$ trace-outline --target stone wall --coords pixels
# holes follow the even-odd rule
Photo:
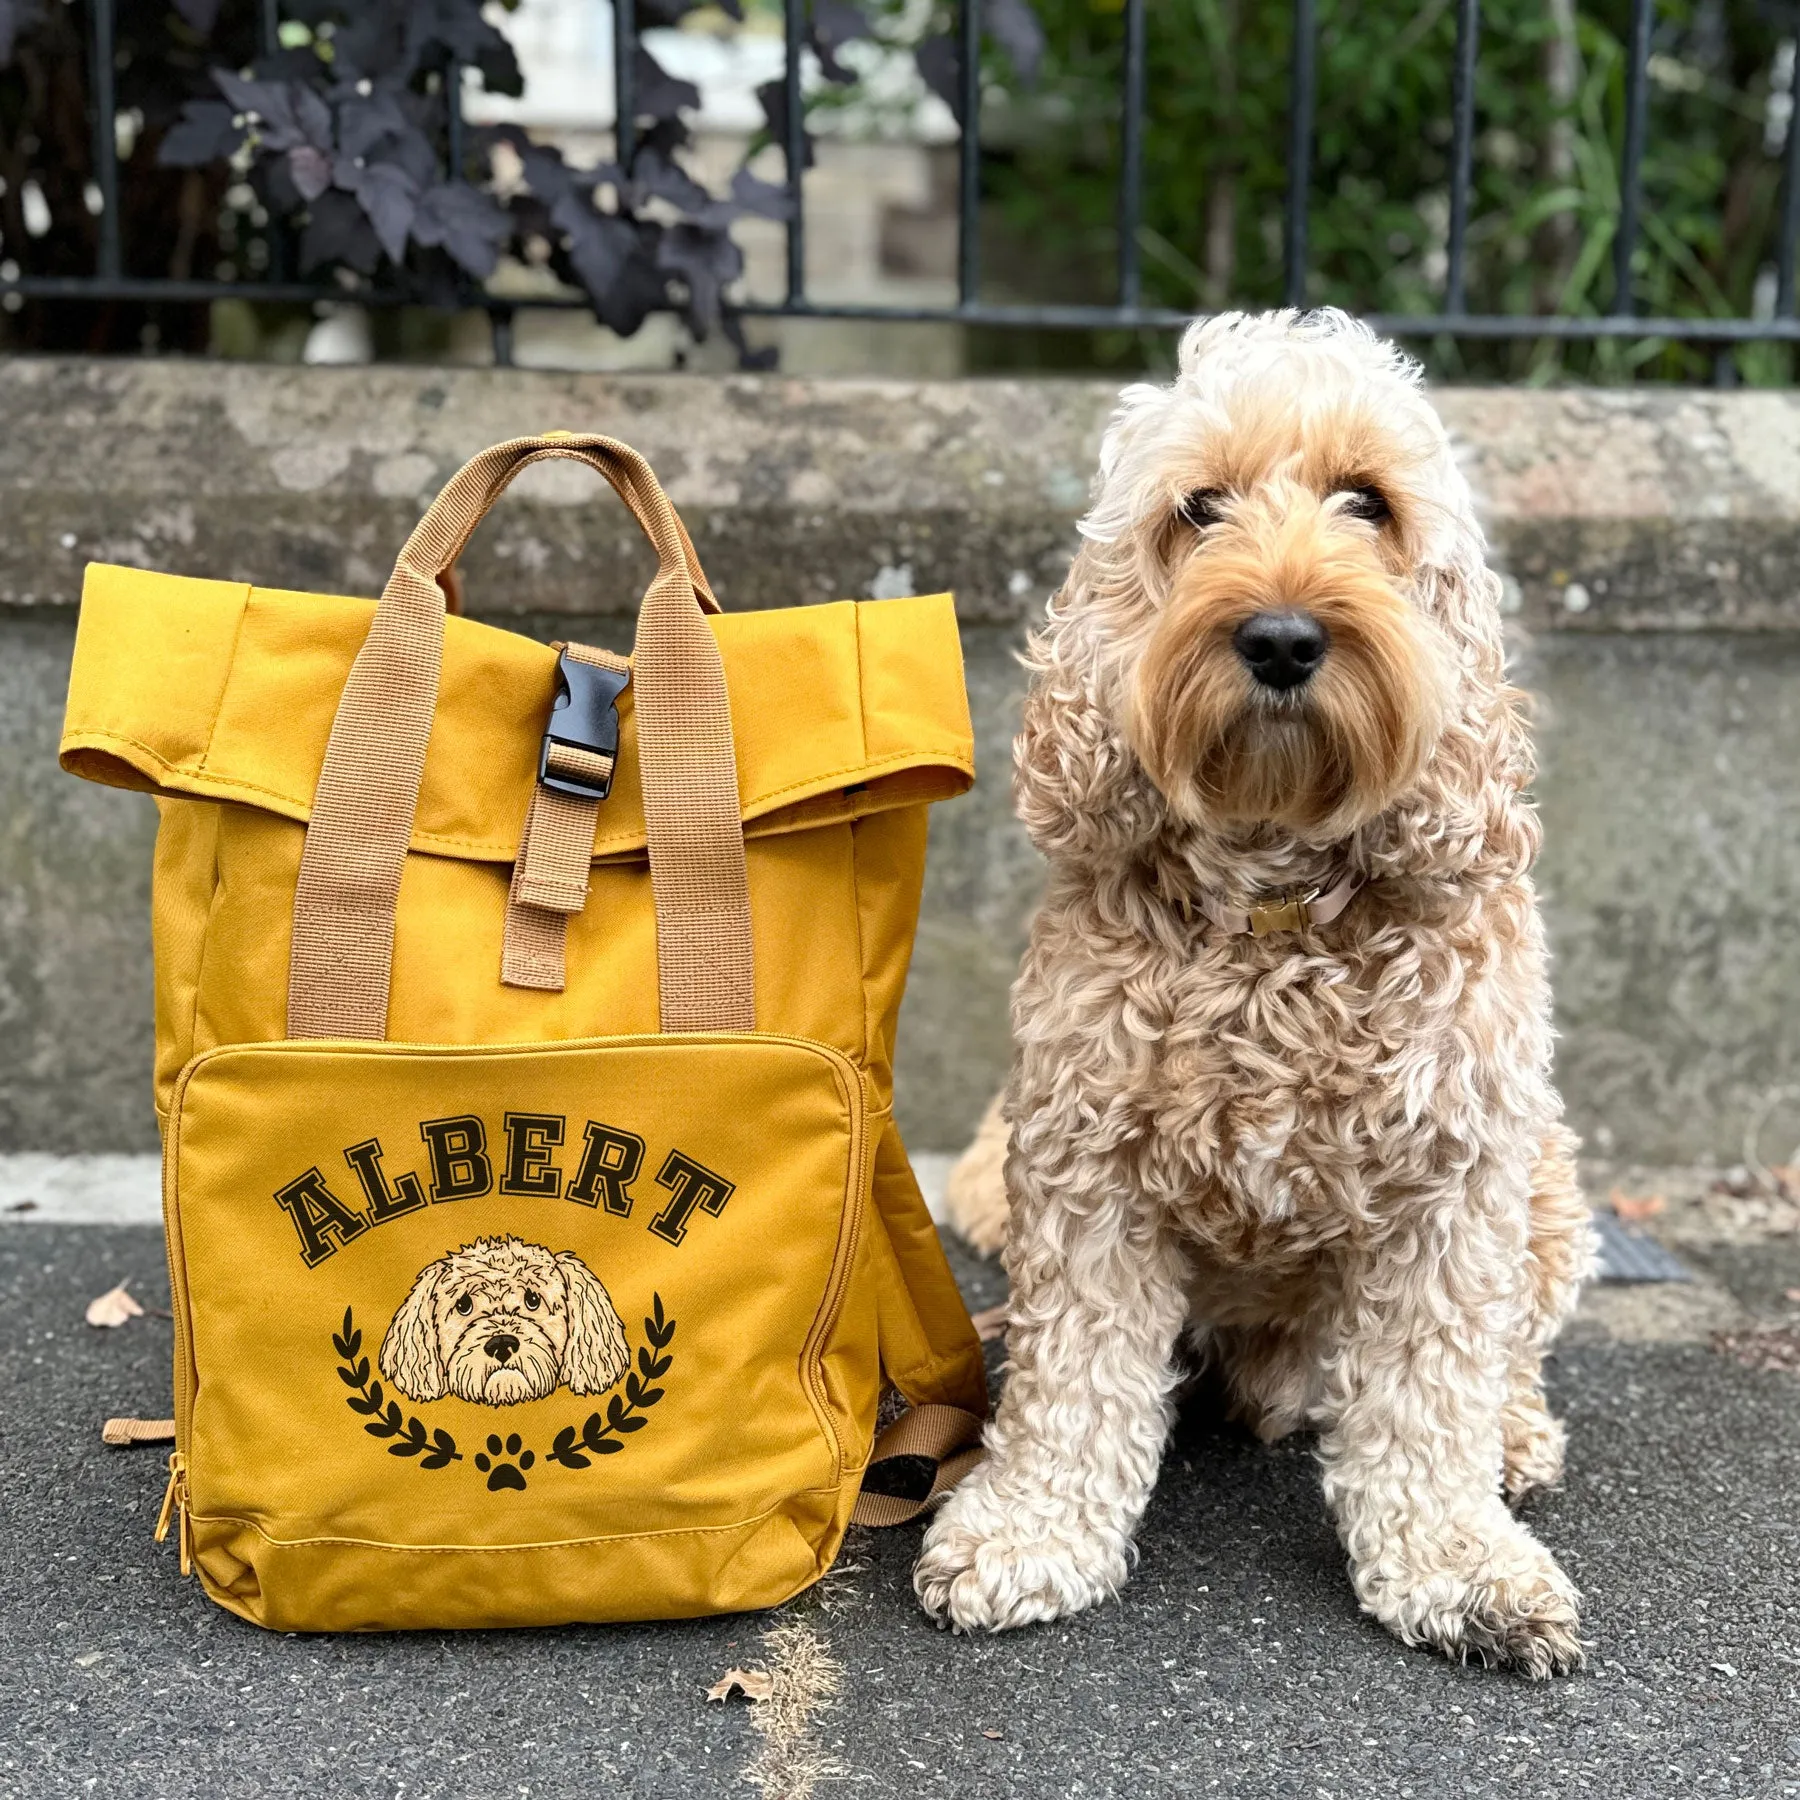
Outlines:
[[[1112,389],[1075,381],[897,382],[23,360],[0,363],[0,1149],[149,1147],[148,802],[61,777],[53,757],[82,566],[94,558],[322,591],[373,593],[430,494],[466,454],[502,437],[560,426],[611,430],[649,455],[685,516],[725,605],[740,608],[954,587],[957,591],[984,778],[970,797],[940,809],[902,1042],[901,1117],[918,1148],[958,1144],[1005,1065],[1004,995],[1037,882],[1033,856],[1007,815],[1007,748],[1021,683],[1013,652],[1065,567]],[[1738,1158],[1747,1120],[1800,1076],[1800,591],[1800,398],[1770,393],[1449,391],[1439,401],[1466,451],[1508,585],[1519,677],[1540,696],[1546,893],[1557,960],[1562,1076],[1576,1123],[1604,1149],[1648,1159]],[[527,472],[465,560],[471,612],[522,631],[621,642],[650,564],[633,525],[580,468],[552,465]],[[1779,1154],[1800,1134],[1800,1099],[1776,1102],[1764,1149]]]

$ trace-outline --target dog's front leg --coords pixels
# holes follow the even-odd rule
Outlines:
[[[1577,1591],[1548,1551],[1509,1510],[1499,1492],[1515,1297],[1500,1291],[1510,1262],[1505,1248],[1472,1207],[1448,1225],[1448,1244],[1421,1221],[1417,1242],[1388,1245],[1347,1274],[1343,1319],[1329,1371],[1321,1447],[1326,1493],[1350,1558],[1352,1577],[1363,1606],[1405,1642],[1512,1666],[1537,1679],[1581,1665]]]
[[[1008,1164],[1013,1219],[1006,1260],[1012,1284],[1008,1331],[1009,1372],[997,1416],[987,1431],[988,1457],[953,1495],[927,1533],[913,1581],[926,1610],[962,1629],[1000,1629],[1071,1614],[1112,1596],[1127,1578],[1132,1536],[1152,1488],[1170,1423],[1174,1343],[1186,1313],[1178,1252],[1127,1187],[1125,1155],[1073,1150],[1029,1130]]]

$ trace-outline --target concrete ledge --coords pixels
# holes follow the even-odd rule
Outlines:
[[[0,549],[0,605],[73,606],[85,561],[99,559],[337,592],[377,592],[427,499],[469,453],[499,439],[569,424],[612,431],[647,454],[684,515],[728,605],[753,609],[859,594],[955,588],[966,623],[1014,624],[1034,618],[1064,571],[1115,386],[1087,380],[919,382],[587,374],[390,367],[304,369],[209,363],[18,359],[0,364],[0,498],[9,525]],[[1800,629],[1800,602],[1789,574],[1800,555],[1800,396],[1783,392],[1443,390],[1438,403],[1466,451],[1502,564],[1516,577],[1521,622],[1550,631]],[[617,505],[598,505],[586,471],[555,466],[530,470],[469,550],[471,608],[485,614],[630,615],[651,567],[635,528]]]
[[[1038,885],[1038,863],[1011,819],[1005,776],[1022,680],[1015,657],[1022,631],[1063,575],[1113,387],[1088,381],[886,382],[379,368],[305,369],[147,361],[13,360],[0,370],[0,964],[0,1150],[98,1151],[151,1149],[148,913],[152,807],[60,776],[53,763],[82,568],[89,557],[321,591],[374,593],[432,492],[466,456],[501,438],[563,425],[605,428],[645,451],[669,487],[728,606],[767,607],[853,595],[956,589],[983,778],[971,796],[935,811],[923,913],[901,1033],[898,1114],[914,1148],[946,1151],[964,1141],[1007,1061],[1006,996]],[[1800,1137],[1800,616],[1800,396],[1772,393],[1447,390],[1438,399],[1463,443],[1512,592],[1518,677],[1538,695],[1547,845],[1542,874],[1556,963],[1561,1077],[1574,1120],[1599,1153],[1663,1162],[1740,1160],[1746,1125],[1764,1111],[1771,1160]],[[585,470],[552,464],[528,471],[473,544],[465,566],[472,612],[527,632],[621,642],[650,567],[635,526]]]

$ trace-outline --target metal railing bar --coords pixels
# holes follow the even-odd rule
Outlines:
[[[1654,22],[1654,0],[1632,0],[1627,51],[1625,106],[1625,128],[1620,176],[1620,211],[1613,247],[1614,292],[1612,310],[1617,315],[1630,315],[1634,309],[1631,263],[1637,243],[1642,164],[1647,122],[1648,88],[1647,68]]]
[[[628,171],[635,154],[635,59],[636,45],[635,0],[612,0],[613,18],[613,52],[615,95],[615,158],[622,171]]]
[[[93,122],[94,181],[100,195],[97,250],[98,274],[105,279],[121,276],[122,262],[116,133],[115,38],[114,0],[89,0],[91,17],[90,51]]]
[[[450,180],[459,179],[463,176],[465,149],[465,123],[462,104],[463,63],[452,56],[447,63],[444,76],[444,89],[446,108],[446,149],[447,175]]]
[[[494,366],[513,367],[515,358],[514,311],[510,306],[496,306],[489,309],[488,316]]]
[[[1446,335],[1454,338],[1520,340],[1549,337],[1564,340],[1629,339],[1724,345],[1762,341],[1800,342],[1800,319],[1693,318],[1675,319],[1614,315],[1575,317],[1518,315],[1360,314],[1376,331],[1404,338]],[[909,323],[971,323],[1018,327],[1084,330],[1111,328],[1181,331],[1202,315],[1174,308],[1091,305],[1024,305],[978,302],[966,308],[924,304],[891,306],[809,301],[795,307],[784,302],[744,302],[735,308],[745,316],[864,320]],[[383,308],[421,305],[417,295],[381,289],[360,290],[295,283],[156,279],[158,278],[24,277],[0,283],[0,292],[35,298],[95,302],[133,300],[202,303],[229,298],[267,302],[331,301]],[[573,293],[515,298],[492,296],[471,299],[470,308],[504,320],[521,311],[579,312],[592,310],[589,300]]]
[[[804,177],[806,140],[802,72],[806,0],[784,0],[785,57],[783,74],[785,103],[785,171],[790,210],[786,226],[786,273],[788,301],[796,304],[804,301],[806,286],[805,258]]]
[[[1285,225],[1285,304],[1296,308],[1305,305],[1308,252],[1308,215],[1315,112],[1317,31],[1314,0],[1294,0],[1293,51],[1290,75],[1288,182]]]
[[[1356,315],[1378,333],[1402,338],[1445,337],[1490,340],[1526,340],[1545,337],[1574,341],[1623,339],[1713,343],[1800,341],[1800,320],[1672,319],[1607,315],[1580,317],[1466,314],[1461,316],[1368,313]],[[1117,328],[1180,331],[1204,314],[1168,308],[981,303],[951,312],[941,307],[819,304],[796,310],[772,303],[744,303],[736,309],[748,316],[793,316],[915,323],[956,322],[1031,328],[1083,330]]]
[[[1782,198],[1778,240],[1776,315],[1783,318],[1794,316],[1796,308],[1796,252],[1800,245],[1800,58],[1790,70],[1789,93],[1790,103],[1783,157]]]
[[[959,73],[962,113],[959,155],[958,248],[958,286],[959,308],[966,311],[977,304],[980,276],[979,233],[980,171],[980,49],[981,39],[980,0],[959,0]]]
[[[291,227],[281,218],[271,218],[265,230],[265,241],[268,245],[270,278],[278,282],[286,282],[292,278],[295,235]],[[273,58],[280,50],[280,0],[258,0],[257,13],[259,51],[264,58]]]
[[[1455,316],[1466,311],[1466,245],[1472,186],[1475,90],[1480,27],[1480,0],[1459,0],[1453,74],[1453,138],[1449,225],[1444,306],[1446,312]]]
[[[1126,0],[1117,232],[1118,292],[1120,306],[1136,307],[1141,301],[1141,269],[1138,236],[1142,207],[1143,126],[1147,75],[1145,0]]]

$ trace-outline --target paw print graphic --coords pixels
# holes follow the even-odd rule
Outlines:
[[[478,1452],[474,1459],[476,1468],[487,1475],[487,1488],[491,1491],[506,1489],[525,1490],[527,1483],[523,1471],[529,1470],[536,1460],[533,1451],[523,1448],[520,1434],[512,1433],[503,1440],[498,1434],[492,1434],[486,1439],[486,1453]]]

